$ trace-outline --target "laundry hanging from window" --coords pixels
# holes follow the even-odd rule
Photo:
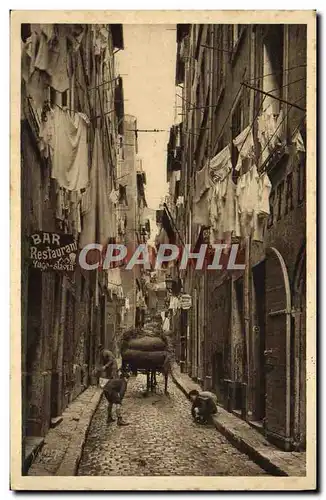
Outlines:
[[[273,113],[273,107],[270,105],[258,118],[257,137],[260,144],[261,150],[261,163],[263,164],[274,149],[277,145],[281,145],[285,138],[284,115],[282,109],[277,115]]]
[[[231,153],[231,149],[229,145],[224,148],[214,157],[209,161],[209,174],[213,182],[221,180],[225,178],[229,173],[232,169]]]
[[[118,190],[112,189],[111,193],[110,194],[109,198],[112,203],[116,205],[119,203],[119,188]]]
[[[80,249],[88,244],[95,243],[106,244],[113,226],[112,213],[106,188],[107,184],[107,171],[103,160],[102,147],[98,129],[96,129],[95,133],[90,180],[90,205],[89,209],[85,214],[82,221],[83,225],[80,240]]]
[[[233,141],[234,146],[238,149],[238,154],[239,152],[237,163],[234,170],[239,171],[243,164],[244,160],[254,160],[254,142],[253,138],[252,127],[248,125]]]
[[[209,218],[211,230],[210,233],[210,240],[211,244],[221,241],[229,245],[230,245],[233,239],[240,237],[240,231],[239,214],[236,196],[236,186],[232,178],[232,172],[230,171],[223,179],[217,180],[211,193],[209,209]]]
[[[194,196],[193,213],[193,222],[200,225],[205,226],[209,226],[209,208],[210,200],[213,184],[209,175],[209,166],[208,161],[203,168],[198,172],[196,174],[196,183]]]
[[[57,180],[59,186],[71,191],[80,190],[86,188],[89,182],[88,163],[88,154],[87,129],[90,123],[86,115],[79,113],[75,113],[72,117],[67,110],[55,106],[54,110],[50,110],[46,116],[46,121],[42,122],[39,135],[41,143],[41,151],[49,145],[50,154],[52,161],[52,168],[51,177]]]
[[[255,241],[264,241],[264,233],[267,220],[270,210],[269,198],[272,185],[266,172],[259,176],[255,165],[246,173],[239,177],[236,189],[236,193],[238,208],[240,216],[240,226],[241,236],[245,238],[251,235]]]

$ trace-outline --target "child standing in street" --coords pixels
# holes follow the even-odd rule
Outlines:
[[[104,394],[108,402],[107,424],[115,421],[112,415],[113,404],[116,404],[117,426],[126,426],[130,423],[125,422],[122,417],[121,408],[123,399],[125,395],[127,388],[128,379],[129,375],[121,370],[118,378],[113,378],[107,382],[103,389]]]

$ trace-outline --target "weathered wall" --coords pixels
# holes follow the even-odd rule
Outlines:
[[[126,190],[127,194],[128,206],[123,209],[123,213],[127,215],[126,238],[126,244],[128,251],[128,256],[132,255],[137,245],[136,232],[136,205],[137,201],[136,178],[136,119],[131,116],[125,115],[124,124],[124,145],[123,149],[124,159],[119,164],[118,177],[121,177],[121,184],[127,184]],[[123,328],[129,328],[135,325],[136,301],[136,290],[135,275],[136,269],[132,270],[128,270],[122,269],[121,276],[122,285],[124,290],[125,296],[129,301],[129,310],[126,311]]]

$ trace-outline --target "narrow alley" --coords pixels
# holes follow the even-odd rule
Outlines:
[[[218,21],[208,23],[21,24],[21,257],[20,295],[21,299],[21,472],[23,476],[180,476],[285,476],[297,477],[306,475],[306,409],[307,405],[306,374],[306,147],[307,26],[300,24],[229,24]]]
[[[142,391],[146,381],[144,375],[129,378],[128,388],[123,405],[125,418],[131,424],[127,427],[118,427],[116,423],[106,424],[107,404],[105,398],[102,399],[92,421],[84,449],[78,472],[78,476],[103,476],[107,475],[146,476],[178,475],[185,476],[199,475],[204,476],[236,476],[243,475],[250,476],[264,475],[268,474],[245,455],[236,450],[213,426],[196,425],[191,418],[189,402],[171,380],[169,384],[169,393],[166,397],[163,393],[164,384],[162,378],[158,378],[158,388],[156,394],[144,397]]]

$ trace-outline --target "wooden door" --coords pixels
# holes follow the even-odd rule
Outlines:
[[[266,384],[266,409],[265,424],[266,434],[281,446],[287,448],[289,444],[290,434],[290,368],[291,312],[291,300],[289,280],[287,270],[281,254],[274,248],[269,248],[267,252],[266,267],[266,282],[265,289],[266,311],[265,362]]]

